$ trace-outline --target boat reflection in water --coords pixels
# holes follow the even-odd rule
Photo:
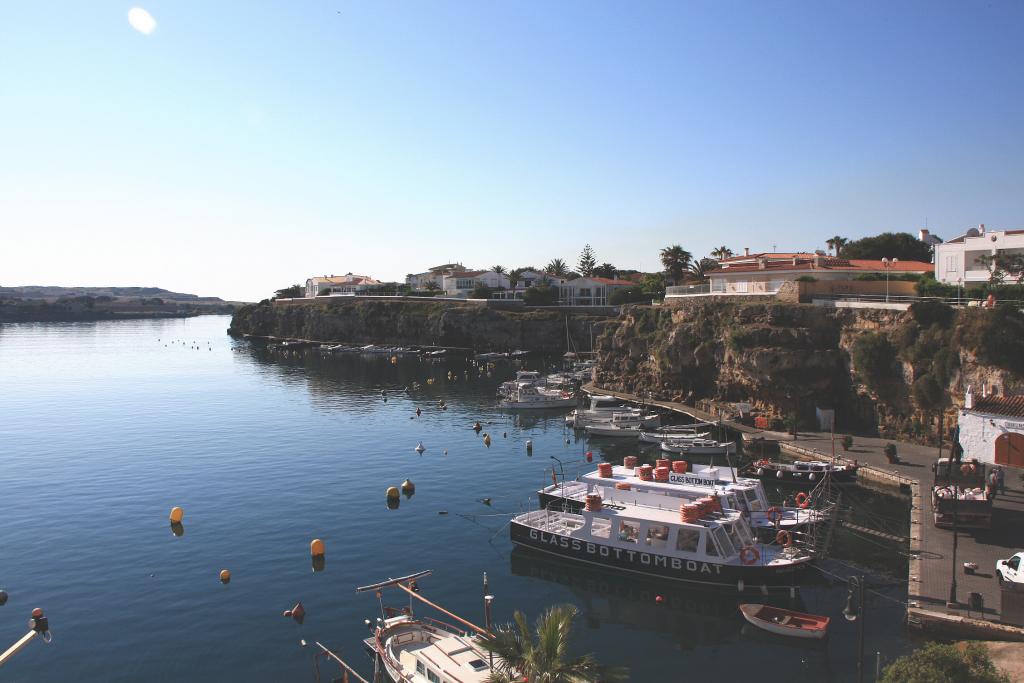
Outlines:
[[[739,612],[738,605],[751,600],[734,591],[720,590],[598,570],[544,555],[523,547],[516,547],[511,554],[511,570],[514,575],[534,578],[566,586],[573,592],[575,602],[591,628],[599,628],[603,624],[624,625],[671,635],[682,649],[691,649],[698,645],[715,645],[728,638],[738,636],[745,622]],[[800,611],[804,606],[796,590],[796,597],[777,593],[757,598],[761,602]]]

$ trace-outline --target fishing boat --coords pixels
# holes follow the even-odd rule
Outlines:
[[[739,608],[744,618],[754,626],[779,635],[807,639],[822,639],[826,636],[830,619],[825,616],[813,615],[762,604],[741,604]]]
[[[723,455],[736,452],[736,445],[731,442],[720,442],[712,439],[700,438],[681,438],[664,440],[660,444],[660,450],[665,453],[683,455]]]
[[[366,620],[373,630],[373,635],[363,641],[368,651],[375,656],[375,669],[382,668],[395,683],[484,683],[491,674],[494,660],[480,645],[480,639],[490,637],[489,631],[473,624],[419,595],[417,580],[430,575],[429,570],[404,577],[357,588],[357,592],[374,592],[380,599],[383,588],[395,586],[410,595],[409,607],[398,608],[382,607],[382,613],[375,623]],[[412,607],[413,597],[455,621],[458,625],[414,614]]]
[[[657,507],[633,504],[618,500],[604,505],[601,495],[593,494],[588,497],[585,507],[577,512],[543,509],[516,515],[510,522],[511,539],[514,544],[586,564],[636,573],[655,577],[737,589],[795,583],[798,573],[812,561],[813,555],[794,544],[785,545],[758,543],[741,512],[722,509],[717,498],[708,497],[694,503]]]
[[[640,433],[638,427],[634,426],[622,426],[612,422],[601,424],[590,424],[585,427],[586,435],[593,436],[622,438],[637,439]]]
[[[623,401],[612,396],[591,395],[588,407],[576,410],[566,418],[566,423],[577,429],[585,429],[588,425],[605,423],[611,421],[616,414],[632,416],[638,427],[647,428],[654,428],[660,425],[661,417],[658,413],[645,413],[642,409],[628,405]]]
[[[524,409],[531,410],[535,409],[566,408],[576,404],[576,399],[570,392],[549,389],[528,383],[517,383],[516,387],[498,403],[500,407],[510,409]]]
[[[723,507],[740,511],[747,519],[752,528],[771,537],[778,530],[795,531],[828,519],[826,511],[808,506],[802,507],[773,506],[768,500],[761,481],[749,478],[737,477],[734,469],[710,466],[695,465],[691,471],[687,463],[678,460],[670,465],[677,470],[657,474],[657,469],[647,465],[648,471],[644,474],[643,467],[619,466],[603,463],[594,471],[581,475],[578,481],[560,483],[557,479],[537,493],[542,507],[553,507],[577,511],[583,508],[587,494],[600,493],[607,499],[619,499],[656,506],[674,505],[649,496],[667,497],[689,502],[711,495],[720,496]],[[628,457],[627,462],[635,465],[635,457]],[[663,460],[661,466],[667,466],[668,460]]]
[[[511,396],[521,384],[527,384],[537,386],[547,386],[547,382],[546,378],[536,371],[520,370],[516,372],[515,379],[499,384],[498,393],[499,398],[507,398]]]
[[[663,427],[653,430],[642,430],[639,436],[640,442],[647,443],[659,444],[664,441],[679,440],[681,441],[699,439],[708,439],[711,435],[709,431],[699,431],[699,428],[693,427]]]
[[[859,464],[835,464],[824,461],[798,461],[791,463],[776,462],[765,459],[761,459],[750,465],[744,472],[749,476],[754,476],[760,478],[772,478],[778,481],[796,484],[819,481],[828,473],[834,481],[852,481],[856,476]]]

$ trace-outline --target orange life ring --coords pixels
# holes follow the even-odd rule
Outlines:
[[[770,507],[767,512],[767,516],[770,522],[775,523],[780,519],[781,515],[781,511],[776,507]]]
[[[780,530],[776,536],[776,542],[780,545],[787,547],[792,546],[792,536],[790,532],[786,530]]]
[[[796,493],[795,500],[798,506],[804,507],[809,500],[809,495],[805,492],[801,492]]]
[[[758,550],[752,546],[746,546],[740,550],[739,558],[744,565],[753,565],[761,558]]]

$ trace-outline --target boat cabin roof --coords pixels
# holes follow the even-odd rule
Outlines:
[[[397,655],[402,668],[409,673],[413,681],[449,683],[484,683],[490,674],[487,655],[474,640],[472,636],[425,630],[415,631],[416,627],[411,623],[409,629],[400,631],[389,640],[389,648]]]
[[[734,484],[732,480],[732,473],[736,472],[731,468],[725,468],[696,465],[693,470],[683,475],[669,476],[678,481],[661,482],[640,480],[633,470],[624,466],[613,466],[612,478],[602,477],[597,470],[581,475],[581,480],[594,484],[612,486],[618,482],[641,485],[645,488],[652,490],[671,491],[678,489],[681,485],[708,486],[723,488],[757,488],[759,481],[755,479],[737,477]],[[683,477],[683,481],[677,480]]]

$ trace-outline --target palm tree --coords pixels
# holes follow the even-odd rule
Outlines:
[[[673,283],[677,283],[682,279],[692,260],[692,254],[678,245],[674,245],[664,248],[660,252],[660,258],[666,272]]]
[[[703,280],[707,278],[707,273],[718,268],[718,263],[715,259],[709,258],[702,258],[698,260],[691,262],[687,269],[688,274],[695,280]]]
[[[570,605],[552,606],[538,618],[535,625],[535,640],[524,615],[517,610],[514,614],[514,623],[496,629],[493,639],[481,639],[480,643],[483,648],[495,655],[495,669],[487,679],[491,683],[509,683],[526,679],[532,683],[589,683],[593,681],[611,682],[627,680],[629,671],[619,668],[603,667],[590,653],[568,661],[567,656],[573,618],[577,615],[577,608]]]
[[[568,267],[564,260],[560,258],[553,258],[545,267],[545,271],[553,275],[560,277],[565,277],[569,271]]]
[[[507,272],[504,266],[498,265],[494,265],[496,266],[492,266],[491,271],[497,274],[502,275],[506,274]]]
[[[835,256],[839,257],[841,249],[849,243],[849,239],[839,236],[835,236],[825,241],[829,249],[834,251]]]
[[[522,273],[524,269],[520,268],[515,268],[507,272],[506,276],[510,282],[509,287],[510,291],[514,292],[519,281]]]
[[[731,257],[733,254],[732,250],[725,246],[720,246],[711,251],[710,254],[714,259],[720,260]]]

